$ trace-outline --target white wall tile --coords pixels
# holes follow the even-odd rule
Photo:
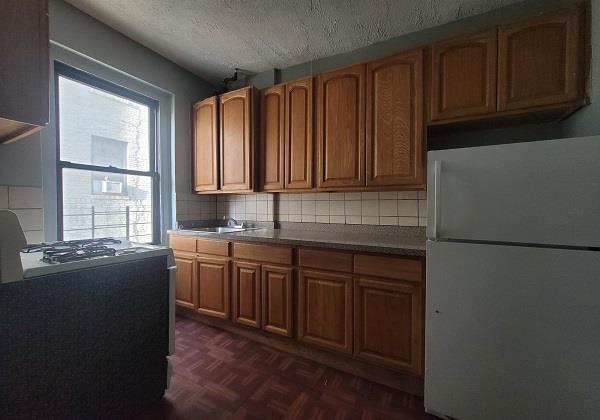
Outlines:
[[[364,200],[363,198],[362,205],[362,215],[363,217],[368,216],[372,217],[379,216],[379,200]]]
[[[290,214],[289,217],[289,221],[292,222],[301,222],[302,220],[302,216],[299,214]]]
[[[345,200],[345,193],[330,193],[329,196],[330,201],[341,201]]]
[[[394,200],[398,198],[398,192],[392,191],[390,192],[380,192],[379,195],[379,199],[383,200],[387,200],[392,199]]]
[[[40,243],[44,241],[44,238],[43,231],[39,230],[37,231],[28,231],[24,232],[26,240],[28,244],[35,244]]]
[[[345,224],[345,216],[341,215],[332,215],[330,216],[329,217],[329,222],[332,223]]]
[[[397,200],[380,200],[379,203],[379,215],[382,216],[397,216],[398,214],[398,209]]]
[[[302,207],[301,201],[289,201],[289,214],[292,215],[297,215],[302,213]]]
[[[360,224],[362,223],[362,219],[361,216],[346,216],[346,224]]]
[[[321,215],[317,215],[315,218],[315,222],[318,223],[329,223],[330,216],[326,215],[327,216]]]
[[[18,187],[10,186],[8,191],[9,201],[9,208],[14,209],[39,209],[43,208],[43,202],[42,189],[35,187]]]
[[[315,223],[315,215],[312,215],[302,214],[301,219],[302,222]]]
[[[418,200],[397,200],[398,208],[398,215],[403,216],[418,217]]]
[[[327,192],[322,192],[320,193],[315,193],[314,196],[316,201],[329,201],[329,193]]]
[[[23,230],[26,231],[39,230],[43,230],[43,209],[15,209],[14,212],[17,216]]]
[[[330,214],[330,202],[328,201],[316,201],[315,214],[318,216],[329,216]]]
[[[398,221],[399,226],[418,226],[418,218],[416,217],[400,217],[399,216]]]
[[[383,217],[383,216],[379,218],[380,220],[379,224],[381,225],[385,225],[392,226],[398,225],[398,217]]]
[[[246,213],[252,213],[256,214],[257,212],[257,204],[256,200],[252,201],[246,201],[245,205],[245,209]]]
[[[374,225],[378,225],[380,221],[378,216],[374,217],[375,216],[362,216],[362,224]]]
[[[418,191],[418,198],[421,199],[427,199],[427,191]]]
[[[345,201],[345,215],[348,216],[360,216],[362,211],[362,202],[360,201]]]
[[[350,200],[361,200],[362,198],[362,196],[360,192],[356,193],[345,193],[344,199],[347,201]]]
[[[8,187],[6,186],[0,186],[0,209],[7,209],[8,207]]]
[[[256,206],[256,210],[257,214],[267,214],[267,207],[268,209],[267,201],[257,201]]]
[[[398,197],[396,198],[401,199],[417,199],[418,197],[418,192],[416,191],[401,191],[397,193]]]
[[[316,201],[313,200],[309,201],[302,201],[302,215],[310,215],[314,216],[315,214],[315,202]]]
[[[336,215],[341,216],[345,215],[345,202],[343,201],[330,201],[329,203],[329,207],[330,215]]]

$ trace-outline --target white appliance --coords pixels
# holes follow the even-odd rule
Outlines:
[[[482,419],[597,419],[600,414],[600,136],[428,152],[428,217],[425,367],[425,408],[432,414],[461,420]]]

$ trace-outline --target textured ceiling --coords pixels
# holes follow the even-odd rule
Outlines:
[[[113,28],[192,72],[213,82],[230,75],[235,67],[257,72],[273,68],[283,68],[311,60],[345,52],[407,33],[491,10],[521,0],[65,0],[69,3]]]

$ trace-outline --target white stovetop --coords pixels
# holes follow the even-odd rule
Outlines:
[[[142,248],[135,253],[105,257],[98,257],[86,260],[52,264],[42,261],[42,252],[30,253],[21,253],[21,260],[23,267],[23,278],[26,279],[51,274],[76,270],[105,265],[120,263],[140,259],[166,255],[172,256],[172,250],[165,246],[160,246],[136,243],[128,241],[124,241],[120,244],[108,245],[118,250],[122,250],[130,248]],[[170,265],[173,262],[171,257]]]

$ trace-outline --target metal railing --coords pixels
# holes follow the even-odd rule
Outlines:
[[[150,232],[152,232],[152,221],[142,222],[132,222],[131,219],[132,214],[143,213],[148,213],[152,216],[152,210],[131,210],[130,206],[126,206],[124,211],[96,211],[95,206],[91,206],[91,213],[84,213],[64,214],[63,217],[91,217],[91,225],[87,227],[64,229],[63,233],[80,231],[90,231],[92,240],[96,237],[96,232],[102,229],[107,229],[124,228],[124,236],[128,241],[131,236],[131,229],[133,226],[146,225],[150,226]],[[97,218],[98,216],[120,216],[125,215],[125,223],[113,223],[97,224]],[[152,233],[144,234],[138,234],[134,233],[135,238],[146,237],[152,238]],[[109,235],[113,237],[118,235]]]

